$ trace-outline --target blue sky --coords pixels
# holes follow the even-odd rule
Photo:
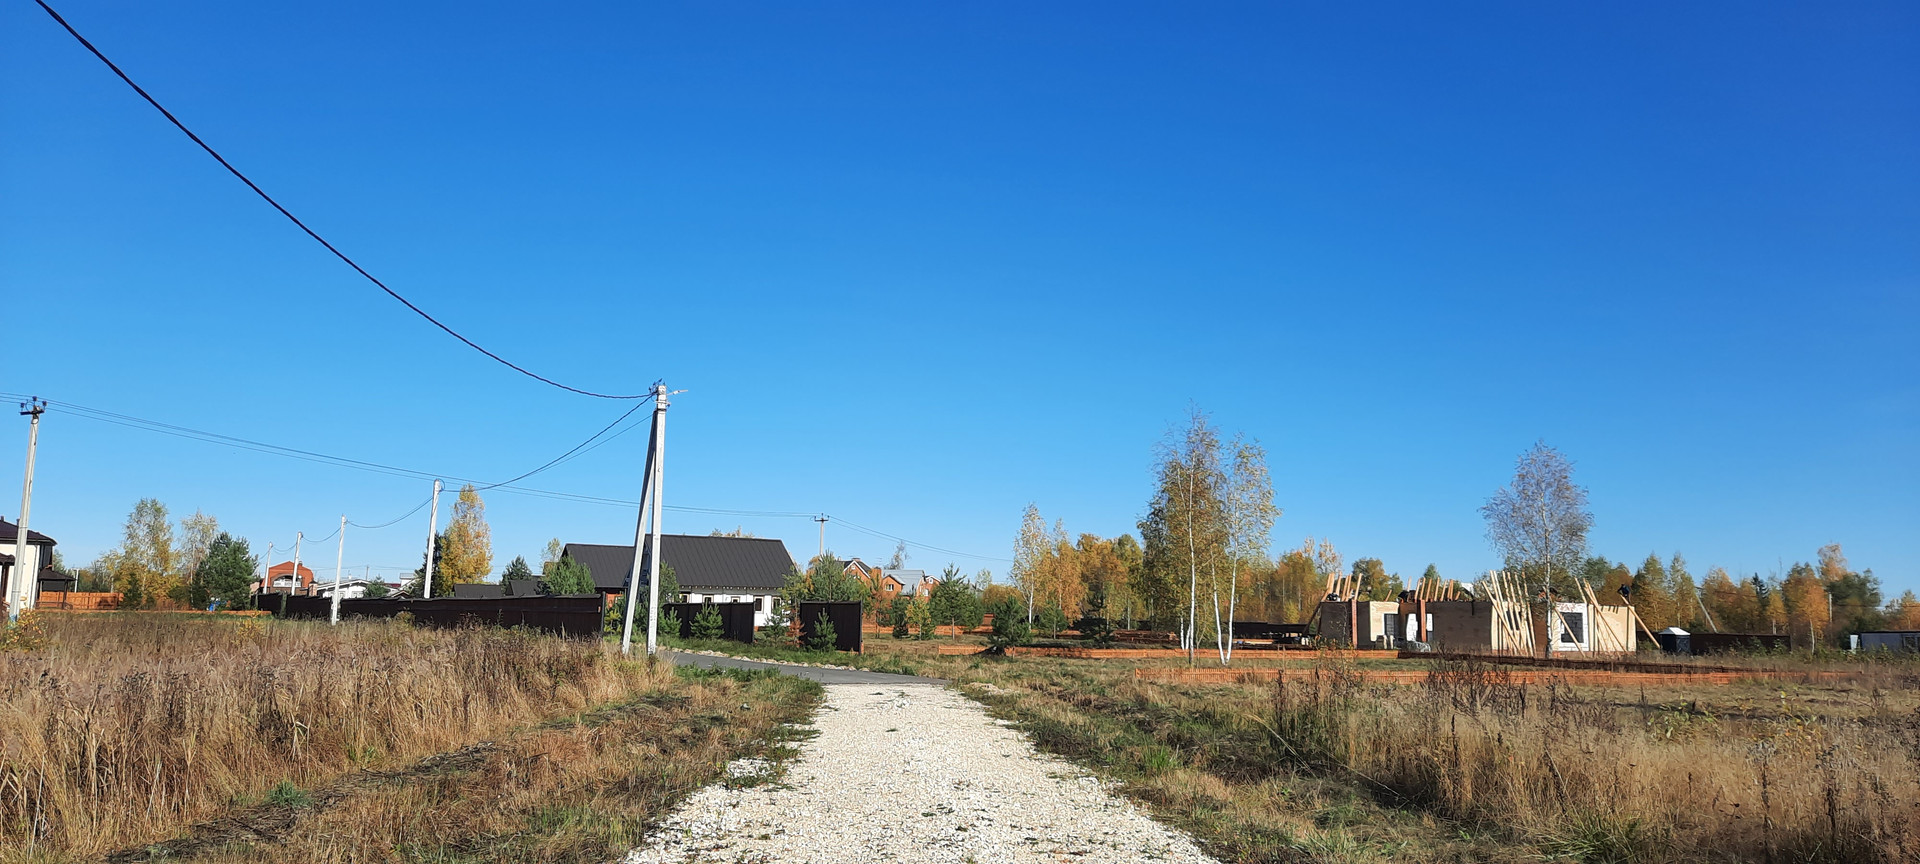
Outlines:
[[[1567,451],[1592,494],[1594,550],[1619,559],[1683,551],[1694,567],[1768,573],[1837,541],[1897,592],[1920,579],[1920,10],[1910,4],[1471,5],[859,4],[146,4],[64,0],[68,19],[258,183],[396,289],[515,362],[587,388],[636,392],[660,377],[679,389],[667,436],[670,504],[822,513],[982,559],[915,549],[912,564],[1003,570],[1026,503],[1075,531],[1129,532],[1145,506],[1154,444],[1194,406],[1267,445],[1280,506],[1276,547],[1313,534],[1400,571],[1468,576],[1495,563],[1476,510],[1536,438]],[[0,349],[0,388],[326,453],[469,477],[505,479],[557,455],[625,410],[514,376],[411,316],[267,208],[122,85],[30,2],[0,6],[0,285],[11,335]],[[209,512],[259,545],[395,517],[426,497],[427,483],[316,465],[47,414],[32,521],[81,561],[110,546],[137,497]],[[632,510],[498,493],[487,496],[497,567],[553,538],[630,541]],[[623,499],[636,495],[645,434],[637,431],[528,484]],[[414,566],[425,534],[424,513],[389,530],[349,533],[347,565]],[[812,554],[813,522],[670,513],[668,531],[745,527]],[[18,488],[25,421],[0,442],[0,495]],[[831,525],[830,547],[884,559],[893,543]]]

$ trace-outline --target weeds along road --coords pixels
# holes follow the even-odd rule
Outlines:
[[[828,864],[860,862],[1057,862],[1067,858],[1107,862],[1214,862],[1189,837],[1155,822],[1080,768],[1035,751],[1023,735],[934,679],[740,661],[696,655],[674,655],[674,663],[774,669],[822,681],[826,696],[812,726],[815,733],[783,772],[760,760],[742,760],[728,767],[731,781],[699,790],[624,860],[630,864],[690,864],[694,862]]]

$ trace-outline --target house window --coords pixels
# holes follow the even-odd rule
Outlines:
[[[1583,645],[1586,640],[1584,634],[1584,612],[1560,612],[1559,616],[1565,624],[1559,641],[1564,644]]]

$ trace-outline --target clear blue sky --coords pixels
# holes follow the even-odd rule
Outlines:
[[[826,512],[928,544],[1004,558],[1028,501],[1075,532],[1130,532],[1148,497],[1153,445],[1195,404],[1268,446],[1280,505],[1277,547],[1313,534],[1411,575],[1430,563],[1463,578],[1494,563],[1476,510],[1536,438],[1566,450],[1592,494],[1594,551],[1622,559],[1684,551],[1694,567],[1768,573],[1835,541],[1896,591],[1920,585],[1920,6],[1882,4],[1287,4],[730,4],[138,3],[62,0],[66,17],[242,169],[394,287],[512,360],[588,388],[638,391],[660,376],[679,389],[669,428],[669,502],[709,507]],[[557,455],[625,409],[515,377],[411,316],[255,199],[25,0],[0,4],[1,389],[447,475],[505,479]],[[425,496],[427,484],[259,455],[49,413],[44,424],[33,522],[80,562],[111,545],[137,497],[212,514],[259,545],[395,517]],[[487,498],[498,566],[547,540],[627,542],[632,511],[496,493]],[[645,434],[635,432],[528,483],[596,495],[636,496]],[[347,564],[415,565],[425,513],[393,529],[349,534]],[[812,522],[670,514],[668,531],[745,527],[812,554]],[[0,438],[0,513],[15,516],[25,419]],[[832,527],[831,548],[883,560],[893,544]],[[912,565],[1004,569],[1005,564],[916,549]],[[330,571],[331,547],[306,554]]]

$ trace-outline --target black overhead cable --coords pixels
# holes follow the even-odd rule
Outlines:
[[[411,516],[431,502],[432,498],[428,497],[407,512],[393,519],[377,525],[362,525],[349,519],[346,524],[365,530],[375,530],[391,526]]]
[[[495,361],[521,374],[560,389],[595,398],[629,400],[648,398],[653,393],[631,394],[605,394],[571,386],[533,372],[496,354],[446,325],[389,287],[311,228],[246,176],[190,129],[80,33],[44,0],[35,0],[56,22],[148,103],[244,184],[301,230],[366,279],[413,312],[454,338]]]
[[[546,470],[566,461],[639,410],[646,403],[635,403],[631,408],[592,436],[559,456],[536,468],[508,480],[483,486],[477,487],[476,491],[482,491],[510,484]]]
[[[515,479],[487,485],[473,479],[353,459],[277,445],[150,420],[50,399],[45,402],[55,411],[100,422],[277,456],[412,479],[442,479],[475,484],[477,489],[491,489],[549,499],[622,507],[639,506],[638,501],[510,485],[515,482],[573,459],[642,424],[637,422],[612,436],[601,437],[646,403],[641,403],[558,458]],[[670,505],[664,505],[663,509],[676,512],[756,518],[813,518],[820,516],[862,534],[907,544],[911,547],[977,560],[1008,562],[1012,559],[979,555],[927,544],[863,526],[830,514]],[[0,399],[27,398],[22,394],[0,392]],[[359,528],[380,528],[384,525],[362,526],[349,522]]]

